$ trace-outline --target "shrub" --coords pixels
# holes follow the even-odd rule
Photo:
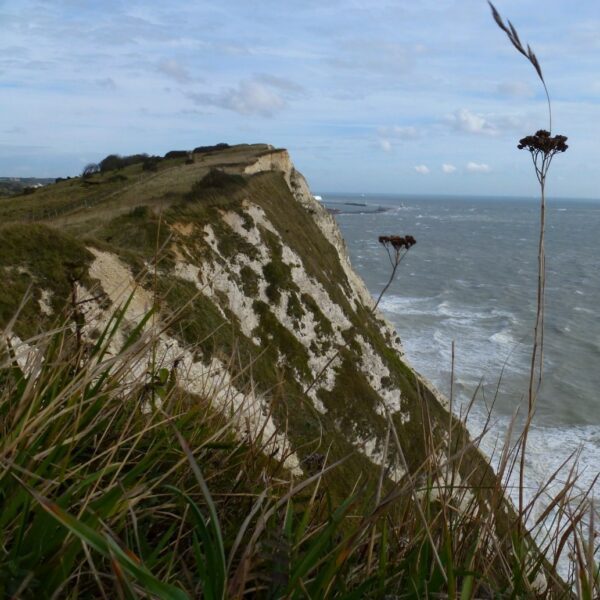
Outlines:
[[[120,168],[121,168],[121,158],[119,155],[111,154],[102,160],[99,164],[101,172],[103,173]]]
[[[215,151],[223,150],[227,149],[231,147],[228,143],[219,143],[215,145],[202,146],[196,147],[193,151],[193,153],[198,154],[203,153],[207,153]]]
[[[187,158],[188,154],[188,150],[174,150],[167,152],[164,157],[165,159],[182,158]]]
[[[243,176],[236,174],[232,174],[216,169],[211,169],[209,173],[201,180],[203,187],[207,188],[224,189],[232,187],[242,187],[246,185],[246,181]]]
[[[89,164],[85,166],[82,172],[82,177],[87,178],[99,172],[100,172],[100,166],[96,163],[89,163]]]
[[[143,163],[148,158],[148,154],[138,154],[126,156],[122,156],[115,154],[110,154],[99,163],[100,171],[103,173],[113,170],[121,169],[136,164]]]

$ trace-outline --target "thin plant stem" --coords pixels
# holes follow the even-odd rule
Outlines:
[[[377,300],[373,306],[370,312],[374,313],[383,297],[393,282],[398,268],[403,259],[407,255],[408,249],[401,256],[399,255],[396,256],[396,260],[392,262],[392,270],[389,279],[387,283],[381,291]]]
[[[544,320],[545,268],[545,174],[543,170],[540,174],[540,190],[541,194],[540,213],[540,226],[538,248],[537,304],[536,309],[536,318],[534,328],[534,336],[531,356],[528,389],[528,411],[522,438],[521,446],[519,476],[519,528],[522,524],[524,508],[524,486],[526,450],[530,426],[533,419],[538,392],[543,376],[543,342]],[[539,361],[539,365],[537,369],[538,377],[537,385],[535,384],[536,376],[536,365]]]
[[[386,284],[380,293],[378,299],[368,311],[374,315],[381,300],[395,278],[398,267],[408,252],[410,248],[415,242],[411,236],[406,237],[413,241],[407,246],[403,254],[400,248],[396,249],[393,258],[387,244],[384,244],[392,267],[390,276]],[[348,346],[347,342],[339,347],[313,379],[309,386],[304,390],[304,394],[308,394],[332,364],[339,356],[342,350]]]
[[[542,82],[544,89],[547,101],[548,110],[549,118],[549,131],[551,135],[552,129],[552,110],[550,97],[548,89],[546,84],[544,80],[542,78]]]
[[[520,447],[519,474],[519,517],[518,528],[520,534],[524,525],[524,495],[525,461],[529,430],[533,419],[537,397],[542,382],[543,374],[545,299],[545,230],[546,208],[545,196],[546,188],[546,178],[554,155],[567,149],[565,136],[551,136],[552,126],[552,108],[550,95],[538,60],[530,46],[522,43],[517,31],[510,21],[505,22],[493,4],[488,0],[494,20],[501,30],[505,32],[515,49],[525,57],[534,68],[543,86],[547,102],[549,131],[540,130],[534,135],[521,139],[518,148],[530,150],[536,177],[540,187],[540,220],[538,250],[537,296],[536,311],[527,396],[528,408],[523,431],[517,446]]]

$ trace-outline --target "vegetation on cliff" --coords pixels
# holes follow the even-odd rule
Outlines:
[[[499,538],[493,514],[482,511],[473,489],[466,489],[457,470],[469,446],[455,426],[451,433],[457,437],[454,455],[441,454],[434,445],[413,474],[391,485],[386,467],[377,468],[377,485],[370,484],[367,472],[348,483],[347,495],[342,498],[332,492],[343,464],[356,459],[356,453],[334,462],[327,450],[306,457],[303,477],[294,477],[281,459],[273,458],[271,441],[241,434],[234,415],[217,410],[211,394],[189,394],[177,385],[183,375],[176,364],[169,369],[153,362],[158,332],[144,329],[144,320],[121,342],[121,350],[115,355],[112,344],[124,317],[128,299],[113,315],[92,345],[81,345],[71,326],[38,336],[34,345],[5,344],[2,354],[0,476],[2,551],[0,558],[0,591],[4,597],[31,598],[97,597],[216,598],[380,598],[388,595],[404,598],[438,597],[441,592],[452,598],[495,597],[543,597],[550,588],[553,598],[570,596],[544,578],[545,563],[528,539]],[[388,420],[384,456],[405,452],[392,421]],[[510,548],[512,543],[527,549],[530,559],[524,573]],[[494,493],[499,501],[504,491],[498,486]]]
[[[374,311],[374,302],[350,268],[333,220],[312,196],[285,153],[265,146],[242,146],[199,152],[192,161],[178,155],[157,161],[155,171],[136,164],[54,184],[30,196],[0,201],[3,239],[9,240],[0,267],[7,274],[0,298],[2,345],[0,349],[0,532],[0,590],[7,597],[313,598],[450,597],[570,597],[551,562],[563,552],[565,534],[577,534],[587,505],[567,501],[575,483],[574,475],[546,507],[562,525],[537,548],[529,535],[514,527],[517,517],[504,495],[516,456],[507,444],[495,476],[462,421],[452,416],[432,389],[403,360],[395,333]],[[579,539],[576,581],[592,590],[594,573],[588,570],[589,543]]]

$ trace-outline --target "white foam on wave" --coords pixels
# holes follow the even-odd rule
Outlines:
[[[379,305],[380,309],[385,313],[389,313],[392,315],[434,315],[436,311],[429,306],[433,298],[411,297],[392,296],[384,296]]]
[[[590,314],[594,315],[597,313],[596,312],[590,309],[578,306],[576,306],[572,309],[576,312],[584,313],[585,314]]]
[[[392,215],[401,213],[402,212],[415,210],[414,209],[413,207],[399,206],[397,206],[392,208],[388,208],[387,213],[388,215]]]
[[[530,498],[535,490],[549,479],[570,456],[579,454],[577,462],[580,478],[578,487],[583,490],[591,486],[600,471],[600,426],[596,425],[559,426],[559,427],[536,425],[535,419],[529,432],[526,461],[527,477]],[[499,416],[495,421],[494,427],[482,441],[481,447],[490,457],[498,439],[503,440],[509,427],[509,417]],[[473,433],[480,433],[486,418],[483,408],[474,411],[470,426]],[[594,489],[596,496],[600,495],[600,482],[596,482]]]
[[[579,494],[589,494],[589,498],[600,496],[600,482],[597,477],[600,472],[600,426],[595,425],[583,426],[537,426],[534,420],[529,433],[526,457],[526,465],[524,499],[526,505],[534,499],[543,486],[548,486],[536,502],[529,516],[528,524],[531,529],[550,504],[551,500],[561,491],[574,464],[578,479],[571,496],[575,498]],[[510,424],[509,417],[500,417],[493,420],[486,436],[481,439],[480,448],[491,460],[492,467],[497,471],[500,451],[505,441]],[[483,407],[475,405],[467,425],[473,435],[480,435],[486,422],[487,413]],[[557,516],[556,511],[552,511],[535,533],[539,542],[547,535],[552,536],[553,519]],[[518,507],[518,468],[514,469],[507,490],[513,502]],[[565,549],[558,564],[559,572],[563,577],[568,576],[570,560]],[[513,443],[516,438],[517,432],[513,432]]]
[[[379,306],[383,312],[400,315],[423,315],[439,317],[445,319],[452,319],[462,321],[468,324],[483,320],[487,321],[495,319],[505,319],[514,325],[517,321],[515,315],[510,311],[493,308],[487,311],[480,310],[464,305],[458,304],[449,300],[438,302],[436,297],[425,297],[388,295],[382,299]]]
[[[501,346],[512,347],[520,344],[508,330],[503,330],[493,334],[489,337],[489,341],[490,341]]]
[[[452,347],[452,341],[455,341],[457,373],[476,385],[484,373],[492,382],[504,364],[509,363],[516,374],[522,372],[522,345],[513,332],[519,331],[517,319],[511,312],[495,308],[487,311],[446,300],[439,302],[439,297],[413,297],[389,296],[382,299],[381,308],[398,328],[408,356],[414,365],[437,384],[436,375],[440,369],[450,368]]]
[[[527,362],[523,357],[530,347],[515,337],[515,332],[521,332],[516,319],[510,311],[495,309],[486,313],[433,297],[426,298],[390,296],[382,300],[382,308],[402,330],[402,316],[419,316],[431,322],[428,326],[419,325],[420,337],[405,336],[404,343],[407,354],[413,365],[438,386],[444,387],[451,368],[452,339],[456,340],[456,365],[455,382],[461,399],[467,402],[483,376],[491,382],[505,363],[513,375],[526,372]],[[586,489],[597,475],[600,462],[600,426],[554,427],[536,426],[535,421],[529,436],[527,468],[528,498],[532,498],[537,490],[571,454],[581,448],[579,463],[581,488]],[[508,429],[509,417],[498,417],[497,423],[482,443],[482,448],[490,457],[498,437],[502,441]],[[479,415],[475,410],[471,423],[472,433],[479,434],[486,417],[482,409]],[[496,332],[492,328],[499,320],[509,324]],[[533,518],[544,508],[542,501]],[[600,484],[596,484],[595,493],[600,495]]]

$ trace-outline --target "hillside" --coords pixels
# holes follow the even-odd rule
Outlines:
[[[193,398],[210,398],[211,409],[222,415],[234,415],[238,439],[260,440],[264,457],[281,463],[291,477],[303,479],[319,472],[325,462],[344,460],[325,481],[333,502],[343,500],[359,481],[373,491],[381,476],[385,493],[416,477],[439,495],[452,479],[452,502],[458,508],[471,503],[492,525],[501,546],[513,525],[511,508],[501,495],[501,486],[461,423],[449,415],[446,403],[405,361],[397,333],[373,308],[373,299],[352,268],[334,218],[314,199],[302,175],[295,170],[286,151],[263,145],[242,146],[159,161],[154,171],[140,164],[52,184],[29,195],[0,200],[2,287],[0,291],[0,327],[6,327],[17,313],[10,339],[14,347],[70,318],[82,343],[94,345],[119,305],[124,308],[109,351],[117,355],[130,333],[139,329],[158,331],[151,359],[156,367],[177,374],[177,386]],[[389,444],[389,424],[397,431],[398,444]],[[143,406],[142,411],[160,410],[160,399]]]
[[[239,147],[200,158],[187,166],[183,160],[166,161],[157,173],[145,174],[139,166],[85,180],[76,179],[52,185],[31,195],[0,203],[4,245],[1,262],[8,275],[0,306],[3,324],[14,314],[27,287],[33,282],[33,301],[27,305],[14,331],[22,337],[33,335],[40,322],[51,321],[70,296],[69,275],[80,282],[80,299],[106,293],[111,305],[123,301],[147,266],[151,272],[155,253],[159,249],[158,268],[136,292],[128,317],[131,324],[152,306],[151,287],[164,299],[162,311],[183,311],[164,338],[164,363],[184,355],[184,368],[203,383],[189,381],[190,390],[204,383],[206,365],[227,371],[224,359],[236,348],[242,365],[252,364],[252,374],[229,373],[243,390],[253,379],[257,415],[270,413],[267,426],[286,433],[294,450],[289,465],[298,468],[322,428],[335,443],[331,452],[338,458],[355,448],[359,453],[351,468],[356,475],[378,462],[387,425],[385,414],[389,410],[401,432],[411,441],[405,452],[416,465],[424,451],[415,443],[423,426],[423,401],[433,417],[446,420],[445,411],[426,384],[422,383],[402,358],[398,336],[386,322],[371,313],[372,300],[362,281],[353,273],[335,222],[312,196],[302,176],[294,170],[286,151],[260,146]],[[84,304],[85,311],[94,315],[85,328],[97,330],[99,302]],[[210,182],[202,179],[216,166],[224,174]],[[339,356],[309,390],[314,379],[338,352]],[[194,346],[195,356],[185,349]]]

